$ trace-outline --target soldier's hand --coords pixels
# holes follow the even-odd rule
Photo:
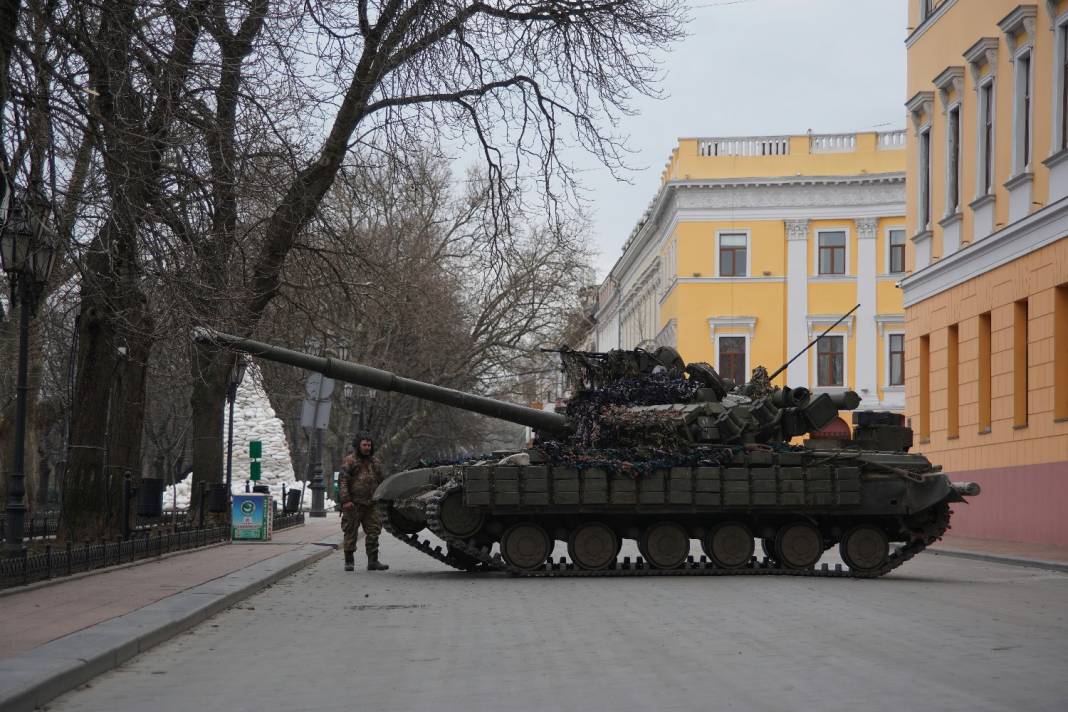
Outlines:
[[[344,502],[341,506],[342,510],[347,511],[353,509],[354,505],[354,503],[350,501],[346,501],[348,502]]]

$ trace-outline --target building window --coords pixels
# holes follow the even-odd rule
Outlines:
[[[954,324],[948,327],[947,334],[947,438],[959,438],[959,350],[958,325]]]
[[[919,0],[920,12],[920,21],[921,23],[927,19],[932,14],[933,10],[934,0]]]
[[[817,345],[817,387],[844,387],[844,337],[839,335],[829,335],[820,338]]]
[[[888,383],[889,386],[904,386],[904,334],[897,333],[888,335],[889,366]]]
[[[732,380],[738,384],[746,383],[746,338],[742,336],[720,336],[718,340],[719,350],[719,375]]]
[[[1068,419],[1068,283],[1059,285],[1055,288],[1054,299],[1054,416],[1058,421]]]
[[[1015,92],[1014,134],[1016,142],[1014,148],[1014,175],[1025,172],[1029,168],[1031,161],[1031,116],[1032,106],[1031,55],[1029,49],[1016,57]]]
[[[724,233],[719,235],[719,277],[742,277],[748,275],[748,236],[744,233]]]
[[[991,194],[993,186],[994,135],[994,88],[993,79],[983,84],[980,89],[979,114],[979,129],[980,133],[979,150],[979,159],[980,169],[978,173],[980,184],[978,192],[980,196]]]
[[[1057,29],[1060,54],[1060,63],[1058,69],[1059,74],[1058,78],[1060,114],[1059,121],[1060,134],[1059,147],[1062,151],[1068,149],[1068,23],[1060,25]]]
[[[949,110],[947,121],[947,164],[946,215],[954,215],[960,210],[959,190],[960,162],[960,108],[959,104]]]
[[[823,275],[841,275],[846,273],[846,231],[819,231],[818,236],[818,274]]]
[[[1024,299],[1014,303],[1013,322],[1013,417],[1014,427],[1020,428],[1027,426],[1028,420],[1028,300]]]
[[[978,362],[979,380],[978,427],[980,433],[986,433],[991,431],[992,377],[991,378],[992,346],[991,313],[987,312],[980,315],[978,321]]]
[[[930,187],[930,127],[926,126],[919,135],[919,177],[918,188],[919,192],[918,199],[918,232],[924,232],[928,230],[931,222]]]
[[[919,375],[919,418],[920,422],[919,433],[921,442],[929,441],[930,435],[930,341],[929,335],[920,336],[918,369]]]
[[[891,229],[889,232],[889,273],[901,273],[905,271],[905,256],[906,234],[905,229]]]

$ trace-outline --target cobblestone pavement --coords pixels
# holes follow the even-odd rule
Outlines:
[[[875,581],[777,577],[530,580],[453,572],[385,535],[381,554],[393,570],[370,574],[361,550],[356,574],[344,574],[340,553],[300,572],[188,632],[49,704],[49,710],[312,710],[316,712],[524,710],[805,710],[1018,710],[1063,712],[1068,690],[1068,578],[1066,574],[942,556],[921,555],[891,575]]]

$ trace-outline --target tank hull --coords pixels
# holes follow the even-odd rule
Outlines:
[[[385,517],[397,523],[402,512],[408,528],[394,527],[390,531],[419,549],[423,544],[416,522],[445,541],[454,558],[462,554],[465,561],[456,568],[500,570],[520,575],[593,575],[775,573],[872,577],[887,573],[940,537],[949,526],[949,503],[964,501],[947,477],[935,471],[923,456],[898,452],[794,450],[785,451],[757,450],[737,453],[727,462],[714,466],[669,467],[639,474],[591,467],[582,469],[556,463],[518,464],[481,462],[398,473],[383,484],[376,496]],[[632,562],[605,555],[603,549],[630,539],[636,541],[643,558]],[[846,564],[823,568],[818,555],[838,544]],[[765,542],[765,557],[745,552],[745,537]],[[553,556],[565,544],[569,557]],[[456,565],[447,555],[434,557]]]

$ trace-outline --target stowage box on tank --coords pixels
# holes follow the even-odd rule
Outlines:
[[[559,351],[573,394],[564,413],[547,412],[416,381],[363,365],[307,354],[203,329],[196,336],[266,359],[298,366],[346,382],[402,393],[529,426],[537,432],[532,448],[487,459],[397,472],[380,485],[375,496],[385,527],[401,540],[432,557],[459,569],[509,572],[521,576],[589,576],[769,574],[876,577],[889,572],[941,537],[949,527],[950,504],[980,493],[975,483],[953,483],[921,454],[910,453],[912,434],[899,413],[855,411],[851,436],[827,438],[818,432],[844,411],[856,410],[861,400],[855,392],[813,393],[804,388],[775,387],[761,366],[746,384],[733,384],[705,363],[686,364],[671,347],[600,352]],[[619,558],[623,540],[634,539],[641,556]],[[819,564],[825,551],[836,545],[843,564]],[[445,541],[444,548],[421,535],[425,529]],[[552,558],[560,542],[568,556]],[[704,556],[690,552],[696,539]]]

